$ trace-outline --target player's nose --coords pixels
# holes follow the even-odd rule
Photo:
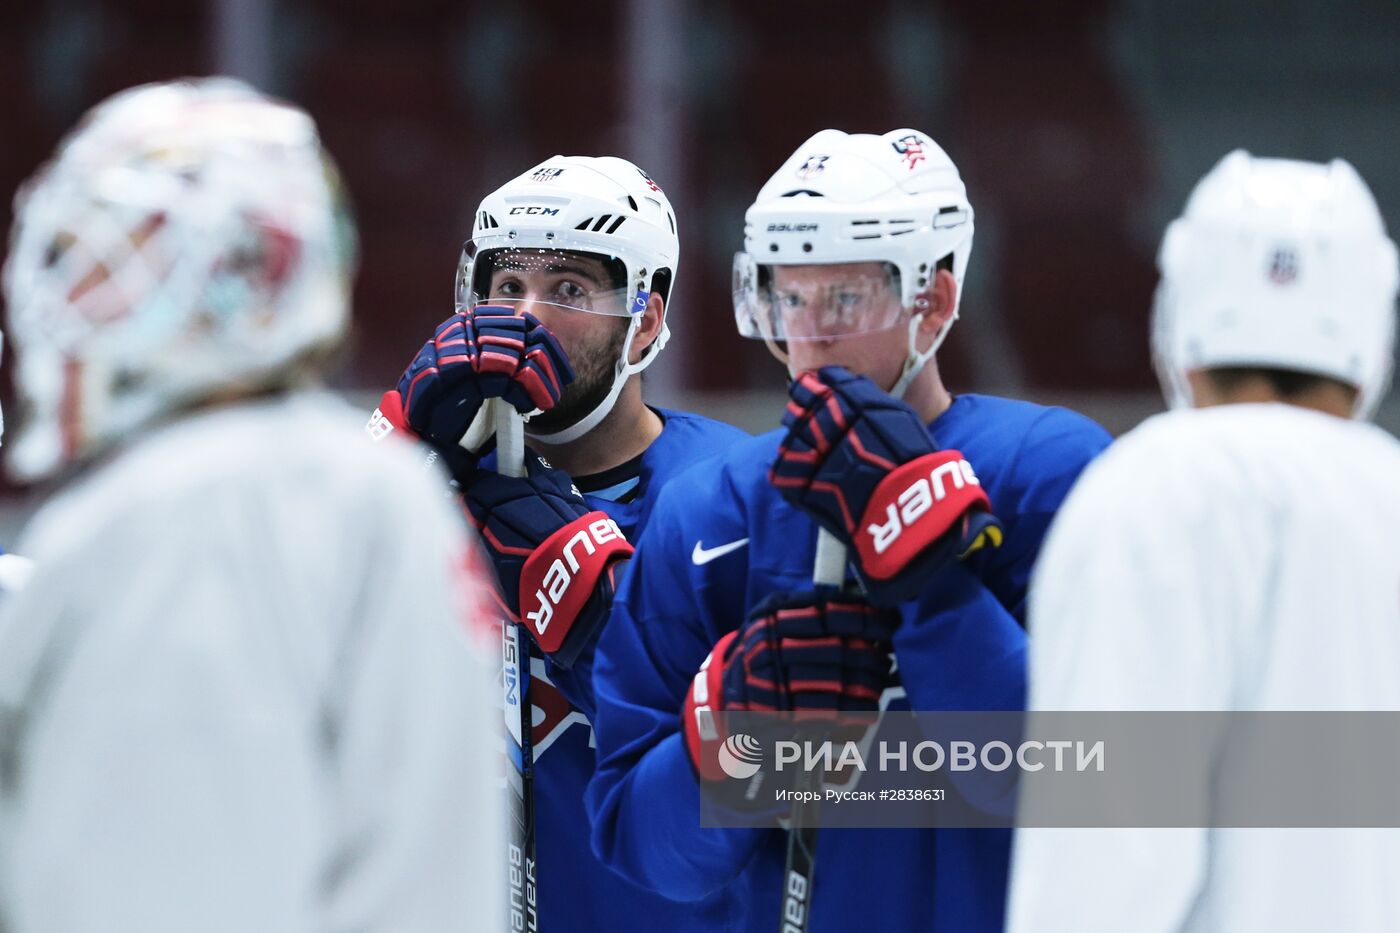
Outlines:
[[[542,292],[532,291],[526,291],[515,303],[517,314],[530,313],[539,318],[543,310],[550,306]]]
[[[516,314],[530,313],[548,329],[556,333],[565,325],[569,318],[569,312],[554,301],[547,300],[545,296],[529,293],[521,298]]]
[[[820,361],[820,365],[826,365],[839,362],[841,342],[836,336],[816,336],[803,341],[808,356]]]

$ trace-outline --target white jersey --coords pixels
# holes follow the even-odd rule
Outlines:
[[[1285,405],[1229,405],[1157,416],[1120,440],[1086,471],[1059,514],[1039,559],[1030,599],[1030,700],[1034,710],[1400,710],[1400,443],[1378,428]],[[1291,829],[1028,829],[1018,832],[1014,853],[1009,928],[1013,933],[1231,931],[1400,930],[1400,831]]]
[[[36,569],[24,589],[6,603],[0,621],[0,928],[10,933],[81,930],[259,933],[446,931],[501,927],[503,839],[491,670],[464,630],[472,586],[464,563],[468,538],[436,477],[406,445],[372,445],[361,432],[361,415],[323,395],[302,395],[197,415],[147,436],[42,509],[22,542]]]
[[[32,560],[12,554],[0,554],[0,601],[7,595],[15,593],[24,586],[32,572]]]

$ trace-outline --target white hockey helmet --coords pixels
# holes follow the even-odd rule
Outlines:
[[[1313,373],[1336,379],[1359,389],[1356,418],[1370,417],[1387,387],[1392,366],[1398,272],[1396,245],[1388,238],[1372,192],[1350,164],[1338,158],[1326,164],[1254,157],[1242,149],[1228,154],[1195,186],[1182,216],[1168,227],[1158,257],[1161,278],[1155,302],[1153,336],[1155,362],[1168,402],[1175,408],[1192,404],[1186,372],[1215,367],[1262,367]]]
[[[500,268],[544,268],[562,254],[580,254],[600,260],[618,272],[615,288],[570,300],[562,295],[555,302],[567,310],[630,317],[629,329],[615,369],[612,389],[599,405],[573,425],[553,434],[526,433],[546,443],[568,443],[593,429],[612,408],[627,378],[647,368],[670,338],[664,317],[672,294],[679,257],[679,242],[674,213],[664,192],[644,171],[622,157],[554,156],[487,195],[476,212],[471,240],[465,245],[456,277],[456,307],[461,312],[484,302],[510,305],[511,299],[491,294],[492,273]],[[663,319],[660,334],[636,365],[628,362],[631,346],[652,292],[663,296]]]
[[[355,255],[354,233],[337,178],[308,115],[234,80],[214,78],[147,85],[121,92],[92,109],[18,194],[3,284],[12,338],[18,350],[17,387],[26,411],[9,463],[16,476],[38,479],[103,447],[161,416],[233,387],[257,388],[284,378],[307,352],[337,343],[346,327]]]
[[[905,128],[878,135],[822,130],[805,142],[766,183],[745,215],[745,249],[734,257],[734,292],[736,323],[741,334],[774,343],[820,336],[824,338],[887,329],[908,318],[911,350],[896,395],[940,345],[958,311],[922,355],[913,348],[919,317],[907,314],[943,262],[957,281],[959,304],[974,234],[973,211],[957,168],[943,149],[924,133]],[[852,314],[849,308],[832,307],[826,319],[808,333],[791,326],[768,290],[771,266],[873,262],[889,263],[898,274],[899,303]]]

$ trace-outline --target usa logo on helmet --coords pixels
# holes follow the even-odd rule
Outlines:
[[[908,170],[914,169],[920,161],[925,159],[924,149],[925,141],[922,137],[916,134],[910,134],[890,143],[895,151],[903,156]]]
[[[1294,282],[1298,274],[1298,258],[1296,250],[1289,246],[1279,246],[1271,253],[1268,275],[1269,279],[1276,285],[1285,286]]]
[[[823,172],[825,165],[829,158],[829,155],[814,155],[808,157],[796,171],[796,175],[800,178],[807,179],[815,176]]]

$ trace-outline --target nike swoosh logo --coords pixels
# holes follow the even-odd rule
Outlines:
[[[692,552],[692,562],[698,567],[747,545],[748,537],[725,544],[707,549],[702,546],[702,542],[697,541]]]

